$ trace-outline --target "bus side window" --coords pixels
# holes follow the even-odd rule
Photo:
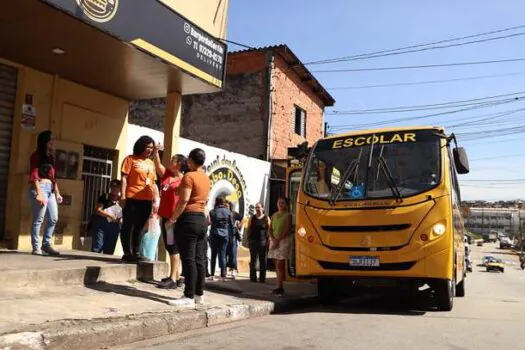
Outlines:
[[[455,204],[459,205],[460,200],[461,202],[461,197],[457,174],[452,154],[449,148],[448,156],[449,154],[450,172],[452,187],[452,189],[454,193],[453,199],[455,199]]]

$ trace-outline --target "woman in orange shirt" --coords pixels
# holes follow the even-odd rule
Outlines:
[[[159,197],[158,190],[155,183],[157,179],[154,162],[150,159],[154,148],[154,140],[148,136],[142,136],[136,142],[133,149],[133,154],[124,159],[121,170],[122,178],[121,200],[125,202],[123,212],[123,222],[121,232],[121,239],[124,255],[122,259],[125,262],[133,263],[142,260],[139,252],[142,230],[146,224],[151,214],[157,212],[159,203]]]

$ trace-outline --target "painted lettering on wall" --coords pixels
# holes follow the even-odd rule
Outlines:
[[[206,168],[206,171],[210,179],[212,189],[211,192],[213,194],[212,205],[214,200],[220,196],[223,196],[233,203],[234,209],[244,216],[248,214],[249,204],[247,198],[247,192],[246,183],[242,173],[238,167],[235,160],[231,161],[224,156],[221,159],[218,155]]]

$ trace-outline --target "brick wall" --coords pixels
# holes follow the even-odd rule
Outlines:
[[[221,93],[215,94],[184,96],[183,103],[182,136],[186,138],[234,152],[257,158],[263,158],[266,151],[266,140],[264,118],[264,105],[265,75],[263,71],[255,73],[240,74],[228,76],[225,89]]]
[[[285,159],[287,156],[287,148],[296,146],[306,140],[312,145],[316,141],[323,136],[324,122],[323,109],[324,111],[324,105],[320,99],[308,88],[303,85],[299,78],[286,64],[280,57],[276,56],[275,63],[275,67],[272,77],[273,86],[272,121],[272,143],[271,158],[276,159]],[[294,129],[295,105],[306,111],[306,138],[296,134]]]
[[[166,98],[158,98],[155,99],[136,101],[131,102],[129,108],[129,113],[128,117],[129,123],[149,128],[163,132],[164,130],[164,118],[166,110]]]

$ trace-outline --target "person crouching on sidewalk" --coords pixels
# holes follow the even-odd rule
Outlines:
[[[109,193],[103,194],[98,198],[94,215],[92,219],[91,234],[92,232],[92,252],[108,254],[112,255],[114,253],[121,226],[120,224],[122,219],[122,210],[119,205],[121,181],[115,179],[111,181]],[[116,210],[106,210],[109,208],[116,208]]]
[[[174,212],[179,200],[179,186],[184,174],[187,169],[187,161],[186,157],[180,154],[173,156],[169,164],[165,167],[161,162],[159,154],[159,150],[156,146],[154,150],[154,161],[157,173],[161,180],[160,191],[160,204],[158,214],[162,219],[161,227],[164,244],[170,257],[170,275],[159,282],[158,287],[162,289],[176,289],[182,285],[180,274],[180,256],[178,247],[175,240],[174,225],[166,225]]]

